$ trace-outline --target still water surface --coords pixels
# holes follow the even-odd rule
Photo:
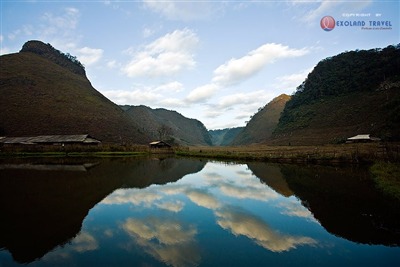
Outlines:
[[[399,206],[375,191],[366,170],[361,168],[316,166],[276,165],[254,162],[243,164],[215,162],[195,159],[155,158],[127,159],[102,160],[96,159],[11,160],[0,162],[0,266],[235,266],[400,266],[400,215]]]

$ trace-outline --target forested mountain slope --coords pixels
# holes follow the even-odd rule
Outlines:
[[[271,144],[321,144],[331,142],[337,142],[358,134],[368,134],[388,140],[400,140],[400,44],[382,49],[360,50],[347,52],[322,60],[317,65],[304,82],[298,87],[296,92],[286,104],[278,125],[273,134]]]

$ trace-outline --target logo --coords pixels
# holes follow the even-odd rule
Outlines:
[[[335,25],[335,21],[333,17],[329,16],[326,16],[322,18],[320,24],[321,28],[326,31],[330,31],[334,29]]]

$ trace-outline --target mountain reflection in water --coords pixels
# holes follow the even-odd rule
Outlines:
[[[209,162],[203,160],[167,158],[163,159],[125,158],[91,161],[78,159],[52,159],[48,162],[20,160],[0,163],[0,247],[8,251],[14,260],[7,258],[8,252],[0,250],[0,265],[17,265],[22,262],[35,266],[74,265],[118,266],[131,265],[205,266],[316,265],[322,266],[341,265],[390,265],[399,261],[399,211],[398,206],[375,191],[366,170],[320,166],[274,165],[255,162],[244,164]],[[385,246],[366,246],[362,244],[376,244]],[[83,166],[86,171],[76,171]]]
[[[122,187],[130,187],[143,188],[153,184],[162,184],[175,181],[181,178],[186,174],[200,171],[205,165],[204,161],[179,160],[171,158],[147,160],[131,159],[103,161],[85,172],[76,172],[76,168],[51,168],[55,166],[60,166],[60,162],[51,162],[52,158],[46,168],[26,168],[26,166],[42,166],[46,164],[34,162],[30,164],[22,163],[19,168],[14,165],[11,169],[9,163],[3,164],[0,170],[0,212],[1,216],[0,225],[0,248],[6,248],[12,255],[16,262],[27,263],[42,257],[56,246],[66,244],[80,232],[83,221],[90,209],[115,190]],[[73,162],[62,162],[69,166],[84,166],[88,161],[71,160]]]

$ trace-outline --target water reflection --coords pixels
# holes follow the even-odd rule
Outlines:
[[[312,166],[274,165],[259,163],[237,164],[226,164],[187,159],[131,159],[102,160],[84,171],[61,169],[51,171],[21,167],[0,168],[0,248],[8,249],[16,262],[54,266],[64,265],[145,266],[163,265],[174,266],[247,265],[251,266],[270,265],[344,265],[394,263],[399,249],[389,250],[385,247],[358,246],[355,242],[395,246],[399,240],[399,210],[374,190],[363,170],[359,170]],[[90,161],[75,160],[61,163],[59,159],[49,163],[53,165],[82,166]],[[38,160],[34,162],[7,162],[5,164],[46,165]],[[0,264],[9,265],[2,261],[4,253],[0,251]]]
[[[281,234],[270,227],[267,223],[255,216],[239,209],[232,207],[225,207],[223,210],[215,212],[218,217],[217,223],[224,229],[229,230],[235,235],[242,235],[247,237],[254,241],[257,244],[272,252],[278,252],[289,251],[290,249],[294,249],[299,245],[315,245],[319,242],[309,237],[293,236]]]
[[[197,230],[194,225],[190,225],[176,219],[171,218],[150,217],[142,219],[128,218],[121,226],[137,245],[139,245],[147,253],[156,259],[169,265],[176,266],[197,266],[200,260],[200,250],[195,241],[195,235],[197,234]]]
[[[400,246],[400,212],[399,203],[394,202],[381,194],[375,190],[369,177],[368,170],[361,168],[343,168],[323,166],[306,166],[300,167],[292,165],[284,165],[280,168],[289,186],[302,201],[302,204],[308,208],[325,229],[334,234],[355,242],[370,244],[381,244],[391,246]]]
[[[199,172],[204,167],[205,162],[197,160],[178,160],[173,158],[150,160],[131,159],[117,160],[104,160],[99,164],[87,164],[88,160],[76,159],[53,159],[36,159],[26,160],[18,159],[14,162],[2,162],[0,172],[0,212],[1,216],[0,225],[0,248],[5,248],[11,253],[15,261],[23,263],[31,262],[41,257],[59,245],[66,244],[72,239],[77,238],[82,226],[82,222],[92,208],[104,198],[115,190],[122,187],[146,187],[154,183],[161,184],[177,180],[189,173]],[[132,197],[131,201],[142,201],[151,200],[151,195],[144,196],[140,194],[136,198]],[[87,166],[87,171],[78,172],[67,166]],[[124,197],[117,194],[114,201],[123,201]],[[48,166],[45,168],[26,168],[26,166]],[[68,168],[51,168],[65,164]]]

